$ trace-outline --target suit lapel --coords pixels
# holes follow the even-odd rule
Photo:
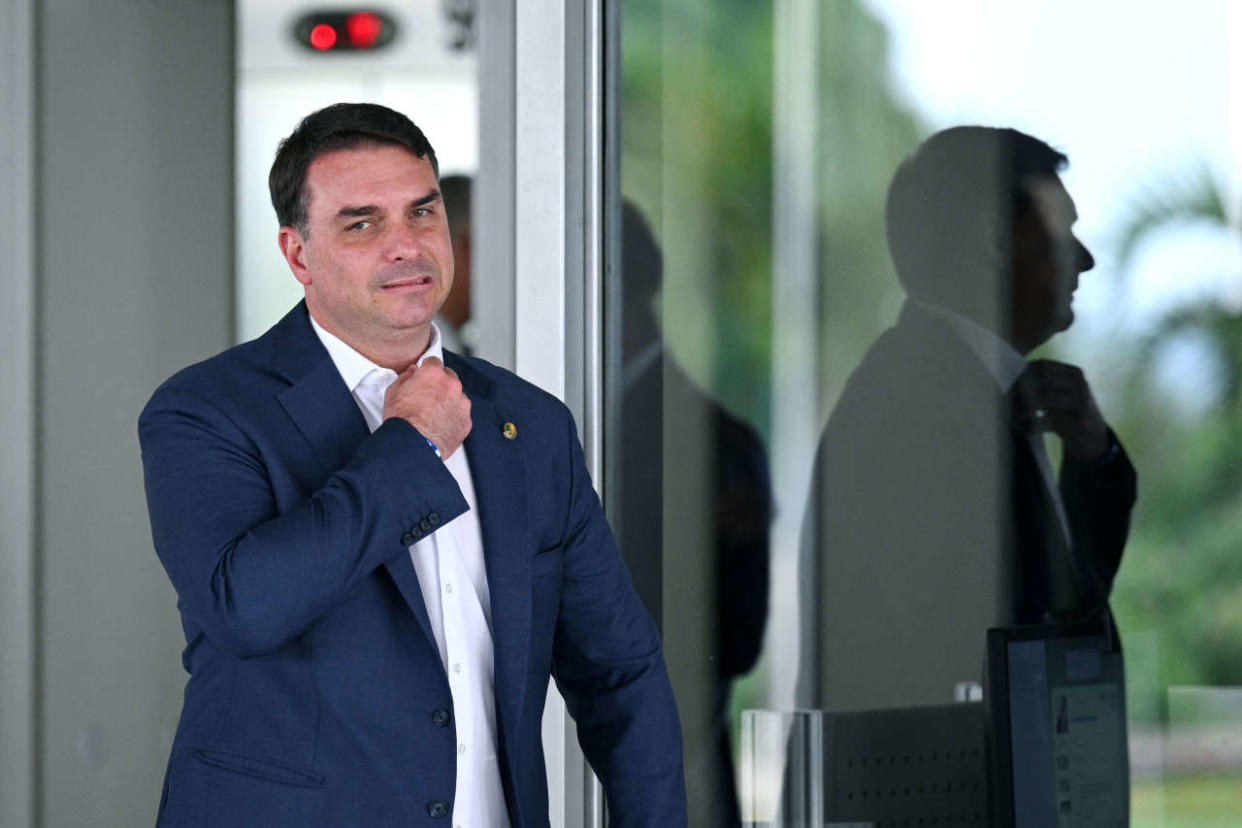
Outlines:
[[[347,464],[369,432],[361,412],[327,352],[312,329],[305,303],[301,302],[273,328],[274,367],[290,384],[276,395],[280,404],[314,451],[322,467],[321,480]]]
[[[325,357],[295,382],[277,395],[279,402],[310,445],[319,460],[325,477],[348,464],[361,443],[370,434],[365,421],[335,366],[325,353]]]
[[[504,435],[505,414],[494,397],[494,384],[460,357],[446,351],[445,363],[458,373],[472,405],[472,430],[465,443],[478,505],[491,603],[495,661],[496,706],[503,734],[516,734],[523,702],[531,629],[530,558],[527,542],[526,473],[520,438],[508,439]],[[304,303],[300,303],[274,328],[274,366],[291,384],[276,395],[281,406],[314,451],[321,467],[315,478],[319,482],[348,463],[370,430],[335,366],[312,329]],[[434,649],[435,641],[420,586],[408,554],[387,561],[384,566]]]
[[[315,488],[334,472],[348,464],[370,432],[360,410],[336,367],[312,329],[305,306],[302,301],[275,328],[275,367],[291,384],[276,395],[279,403],[312,448],[322,468],[315,478]],[[383,564],[404,600],[415,616],[430,645],[436,647],[426,607],[413,565],[408,555],[398,555]]]
[[[456,355],[446,352],[445,363],[458,373],[472,405],[472,430],[465,443],[478,506],[491,606],[495,667],[495,699],[502,732],[510,737],[517,733],[526,683],[531,629],[531,564],[527,541],[526,472],[520,433],[513,439],[504,437],[505,413],[502,401],[495,400],[493,383]],[[511,753],[517,746],[507,743],[506,750]]]

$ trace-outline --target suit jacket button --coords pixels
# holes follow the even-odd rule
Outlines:
[[[433,712],[432,717],[433,721],[437,726],[444,727],[450,723],[451,719],[451,715],[447,709],[438,709]]]
[[[428,532],[432,527],[432,525],[428,518],[424,518],[419,524],[419,528],[424,532]]]
[[[447,816],[449,812],[448,803],[442,800],[436,800],[428,803],[427,808],[429,815],[433,818],[442,818]]]
[[[415,541],[420,540],[424,532],[416,525],[411,528],[409,534],[411,538]]]
[[[438,514],[439,513],[433,512],[427,516],[426,520],[429,522],[431,526],[436,526],[440,521]]]
[[[412,534],[407,532],[402,535],[400,539],[401,544],[405,546],[409,546],[415,544],[416,538]]]

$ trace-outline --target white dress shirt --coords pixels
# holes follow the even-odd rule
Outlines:
[[[475,490],[463,444],[444,461],[468,504],[469,510],[408,547],[451,692],[457,740],[457,767],[452,824],[457,828],[472,826],[510,826],[498,767],[494,694],[494,647],[491,629],[491,609]],[[381,425],[385,391],[398,375],[392,370],[380,367],[311,319],[312,325],[358,405],[372,433]],[[433,323],[430,341],[418,364],[433,356],[443,361],[440,332]]]

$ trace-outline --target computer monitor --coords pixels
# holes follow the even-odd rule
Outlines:
[[[988,630],[986,698],[993,772],[992,792],[995,824],[1007,828],[1109,828],[1128,825],[1129,781],[1123,659],[1111,619],[1102,616],[1095,621],[992,629]]]

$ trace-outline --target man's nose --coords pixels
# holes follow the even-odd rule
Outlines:
[[[387,240],[388,258],[394,261],[406,261],[416,259],[421,252],[421,247],[417,234],[414,229],[403,223],[398,223],[392,229]]]
[[[1077,259],[1076,263],[1078,272],[1084,272],[1090,270],[1094,267],[1095,263],[1094,257],[1086,246],[1080,241],[1075,238],[1075,242],[1077,253]]]

